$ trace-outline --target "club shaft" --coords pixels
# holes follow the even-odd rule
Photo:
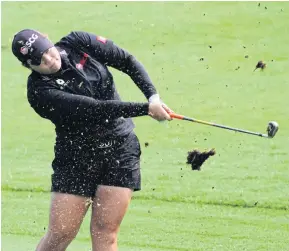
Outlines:
[[[268,139],[268,135],[256,132],[252,132],[250,131],[237,128],[235,128],[223,125],[210,122],[200,120],[188,117],[181,115],[176,114],[172,114],[171,117],[179,119],[189,121],[202,124],[216,127],[220,128],[234,131],[244,133],[258,136],[263,137],[267,137]]]

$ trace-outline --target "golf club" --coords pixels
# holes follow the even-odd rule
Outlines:
[[[234,131],[248,134],[262,137],[267,138],[273,138],[276,134],[278,130],[279,127],[277,122],[273,121],[271,121],[268,123],[267,130],[267,134],[257,133],[259,132],[253,132],[241,129],[231,127],[223,125],[205,121],[200,120],[193,118],[188,117],[171,112],[169,112],[171,118],[177,118],[175,119],[185,120],[197,123],[208,125],[220,128]]]

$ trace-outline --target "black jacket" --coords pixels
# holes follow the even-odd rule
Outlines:
[[[55,44],[61,56],[62,64],[61,70],[55,74],[47,75],[42,75],[36,72],[32,72],[28,79],[27,91],[28,101],[35,111],[42,117],[48,119],[55,124],[57,135],[94,135],[97,137],[105,137],[109,135],[121,136],[127,134],[133,130],[134,125],[130,118],[148,114],[148,103],[142,103],[122,102],[116,90],[113,77],[108,68],[108,66],[115,68],[129,75],[134,82],[140,89],[148,99],[151,95],[156,94],[156,90],[143,66],[130,54],[116,45],[111,41],[99,36],[85,32],[72,32]]]

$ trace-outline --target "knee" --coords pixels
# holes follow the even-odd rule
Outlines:
[[[47,234],[49,237],[49,241],[50,239],[51,244],[55,244],[57,245],[60,243],[67,242],[73,240],[76,236],[78,231],[74,229],[67,229],[63,228],[65,229],[50,229]]]
[[[115,243],[117,239],[117,235],[119,227],[118,224],[108,223],[99,222],[90,225],[90,230],[92,238],[97,239],[102,239],[110,243]]]

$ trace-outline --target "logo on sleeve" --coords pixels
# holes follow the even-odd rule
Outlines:
[[[97,40],[104,44],[107,42],[107,39],[101,36],[96,36],[96,40]]]

